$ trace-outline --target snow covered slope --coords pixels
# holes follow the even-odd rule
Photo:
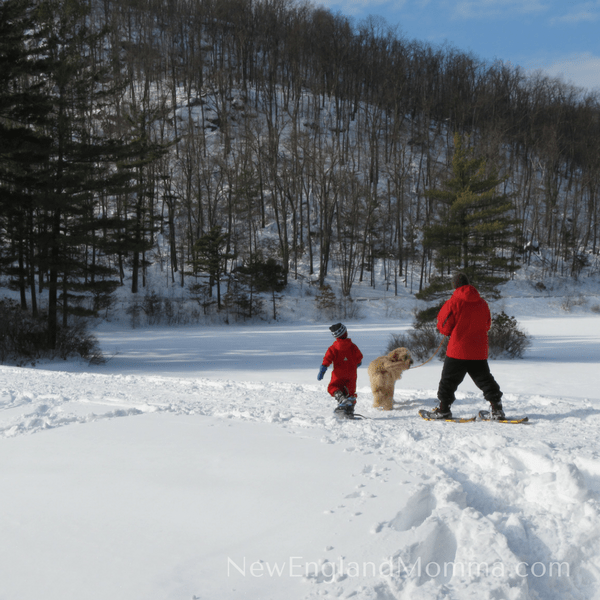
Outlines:
[[[330,338],[325,326],[280,326],[122,331],[108,326],[98,332],[105,351],[119,353],[105,366],[88,369],[75,362],[47,365],[42,369],[0,368],[0,598],[8,600],[166,600],[357,598],[361,600],[424,599],[589,600],[600,597],[600,396],[597,385],[600,356],[599,316],[589,315],[522,319],[536,339],[525,361],[492,361],[491,366],[504,391],[507,412],[531,417],[528,425],[429,423],[416,416],[419,408],[433,406],[441,365],[437,360],[405,374],[396,389],[396,409],[388,414],[373,410],[365,364],[384,351],[390,323],[349,323],[350,334],[366,355],[359,379],[359,410],[371,420],[339,423],[332,415],[333,402],[315,376]],[[475,388],[465,381],[453,412],[471,416],[485,406]]]

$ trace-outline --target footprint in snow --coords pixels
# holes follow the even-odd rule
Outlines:
[[[421,486],[416,492],[409,497],[404,507],[388,524],[388,526],[398,531],[406,531],[419,526],[431,515],[436,506],[436,499],[433,493],[431,486]]]

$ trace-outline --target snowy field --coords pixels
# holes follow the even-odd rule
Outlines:
[[[438,359],[406,373],[396,387],[396,410],[386,413],[373,410],[366,365],[385,350],[389,334],[410,326],[410,317],[400,321],[379,319],[373,314],[348,324],[350,335],[366,357],[358,381],[358,410],[371,420],[339,423],[331,414],[335,404],[315,375],[331,339],[326,323],[302,322],[245,326],[129,329],[125,324],[104,324],[96,331],[110,362],[91,368],[78,361],[42,364],[36,368],[0,367],[0,600],[189,600],[354,598],[358,600],[424,599],[585,600],[600,598],[600,315],[590,309],[598,297],[569,314],[560,308],[560,300],[502,300],[503,305],[535,339],[524,360],[491,360],[492,371],[503,389],[505,410],[511,415],[529,415],[528,425],[428,423],[418,418],[417,409],[434,406],[441,365]],[[462,417],[486,407],[474,385],[464,382],[453,411]]]

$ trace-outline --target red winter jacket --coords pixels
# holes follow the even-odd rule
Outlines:
[[[357,369],[364,357],[356,345],[352,342],[350,338],[341,339],[337,338],[334,342],[328,349],[323,360],[322,364],[328,367],[333,363],[333,370],[331,380],[327,391],[332,395],[338,390],[342,390],[347,389],[347,393],[351,396],[355,396],[356,392]]]
[[[446,354],[451,358],[467,360],[484,360],[488,358],[488,332],[491,326],[491,317],[489,308],[486,301],[482,299],[477,290],[470,284],[456,289],[451,297],[442,307],[437,318],[437,328],[444,335],[450,336]]]

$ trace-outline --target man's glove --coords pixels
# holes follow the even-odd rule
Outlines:
[[[317,377],[318,381],[321,381],[323,378],[327,370],[327,366],[323,365],[321,365],[318,376]]]

